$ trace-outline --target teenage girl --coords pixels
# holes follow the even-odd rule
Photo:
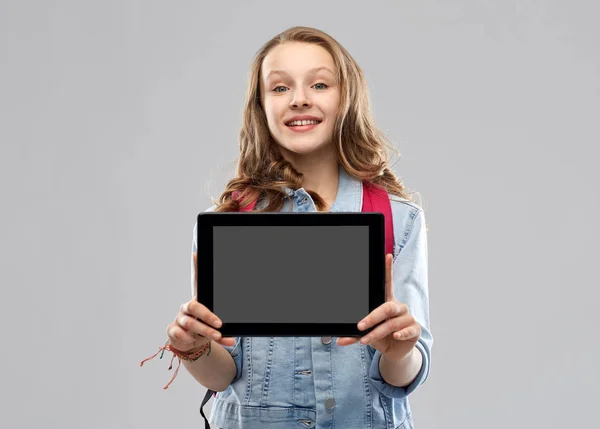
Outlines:
[[[260,49],[251,66],[240,137],[240,153],[237,176],[229,182],[219,200],[210,210],[222,212],[239,211],[254,203],[258,211],[327,212],[359,212],[361,208],[365,182],[379,188],[389,197],[393,222],[393,251],[386,256],[386,302],[358,322],[358,329],[377,328],[362,338],[260,337],[223,338],[219,331],[222,321],[194,298],[182,305],[174,321],[167,327],[168,341],[166,348],[182,359],[185,368],[201,385],[217,393],[212,409],[211,422],[219,428],[233,429],[380,428],[414,428],[408,396],[427,379],[430,370],[432,339],[429,327],[426,224],[422,209],[412,201],[388,165],[386,142],[375,126],[370,110],[366,83],[362,71],[347,51],[329,35],[313,28],[293,27],[276,36]],[[289,276],[304,276],[307,283],[314,274],[290,262]],[[194,227],[193,259],[195,268],[197,242]],[[333,307],[345,304],[341,298],[328,304]],[[197,276],[194,268],[192,289],[195,294]]]

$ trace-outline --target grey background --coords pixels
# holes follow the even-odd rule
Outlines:
[[[369,226],[258,226],[219,226],[213,227],[213,292],[214,312],[225,323],[357,323],[369,313]],[[203,286],[207,284],[200,277],[198,283]],[[322,335],[334,333],[322,331]]]
[[[203,427],[197,407],[205,392],[184,370],[166,392],[161,389],[171,376],[165,360],[138,364],[165,342],[165,328],[190,294],[190,253],[195,216],[209,207],[233,172],[248,66],[255,51],[270,37],[292,25],[311,25],[329,32],[348,48],[366,71],[377,121],[403,154],[395,168],[409,188],[421,192],[429,226],[431,317],[435,340],[431,378],[411,398],[417,428],[595,427],[599,392],[598,299],[599,179],[600,58],[597,1],[468,1],[306,2],[256,1],[209,3],[197,1],[5,1],[0,2],[0,121],[1,250],[2,385],[0,403],[3,427],[45,429]]]

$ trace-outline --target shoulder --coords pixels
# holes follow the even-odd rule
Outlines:
[[[214,212],[216,210],[217,206],[215,205],[212,206],[202,212],[203,213]],[[195,234],[197,227],[197,218],[195,221],[194,230],[194,234]]]
[[[196,219],[194,224],[193,233],[193,238],[192,251],[195,252],[197,251],[197,219]],[[203,211],[205,213],[209,212],[213,212],[217,209],[217,205],[213,205],[207,209]]]
[[[394,195],[389,195],[390,199],[390,203],[394,222],[399,222],[403,224],[413,223],[415,218],[422,216],[424,213],[423,209],[417,204],[410,200]]]
[[[393,220],[395,248],[396,252],[400,251],[414,232],[415,229],[426,228],[425,222],[424,211],[419,205],[412,201],[395,195],[390,195],[390,202]]]

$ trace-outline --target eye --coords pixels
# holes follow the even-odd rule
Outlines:
[[[323,90],[327,88],[328,86],[324,83],[318,83],[312,86],[314,87],[318,90]]]
[[[284,92],[286,92],[279,89],[281,89],[286,90],[287,88],[283,86],[278,86],[273,89],[274,92],[280,92],[278,93]]]

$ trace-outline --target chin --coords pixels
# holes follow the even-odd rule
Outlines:
[[[284,153],[287,152],[294,155],[302,155],[300,156],[312,155],[322,153],[330,147],[330,145],[325,143],[319,144],[312,143],[308,144],[304,144],[297,142],[294,143],[282,144],[279,146],[283,149]]]

